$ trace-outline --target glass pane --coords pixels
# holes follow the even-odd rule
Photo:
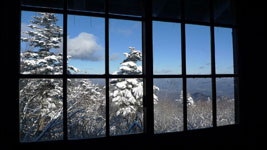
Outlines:
[[[38,12],[22,11],[21,24],[21,49],[20,72],[23,74],[62,74],[63,70],[63,55],[62,57],[63,32],[62,25],[63,27],[62,19],[63,21],[62,15],[58,14],[50,13],[42,13]]]
[[[234,124],[235,122],[235,105],[234,86],[234,78],[218,78],[217,80],[216,78],[216,82],[217,108],[217,125],[220,126]]]
[[[116,14],[128,16],[134,16],[141,17],[143,13],[142,8],[143,5],[142,0],[126,0],[128,1],[122,0],[110,0],[109,3],[109,9],[111,14]]]
[[[104,1],[106,0],[68,0],[68,9],[74,10],[77,11],[86,11],[100,13],[104,13],[105,9],[104,11]]]
[[[210,7],[209,0],[186,0],[184,1],[185,11],[185,18],[187,21],[202,22],[210,22]]]
[[[231,28],[227,28],[215,27],[215,55],[216,69],[216,73],[219,74],[232,74],[234,73],[233,60],[233,47],[232,34],[232,30]]]
[[[69,73],[76,74],[104,74],[105,72],[105,22],[104,18],[69,15],[68,18],[68,41],[67,45],[68,55],[69,60],[68,61],[68,67]]]
[[[109,98],[110,104],[109,108],[110,110],[109,114],[110,124],[110,135],[114,136],[117,135],[134,134],[143,132],[143,80],[140,78],[115,78],[110,80],[110,89]]]
[[[212,127],[212,94],[211,83],[211,79],[205,78],[196,78],[192,79],[187,79],[187,105],[187,110],[188,114],[187,115],[188,125],[188,130],[189,130]]]
[[[153,0],[152,3],[152,16],[155,17],[171,19],[181,19],[181,0]]]
[[[114,19],[110,19],[110,23],[109,44],[109,48],[110,70],[110,74],[125,75],[135,75],[142,74],[142,43],[141,26],[141,22],[137,21],[131,21]]]
[[[25,6],[38,7],[43,7],[52,8],[63,9],[64,4],[64,0],[21,0],[21,4]]]
[[[62,88],[63,84],[62,80],[58,79],[21,79],[19,83],[19,91],[20,89],[19,98],[20,125],[20,141],[23,142],[49,141],[52,140],[63,140],[63,97]]]
[[[206,26],[192,25],[186,25],[186,67],[187,74],[210,74],[211,72],[211,60],[210,41],[210,27]]]
[[[164,79],[154,79],[154,132],[157,133],[162,133],[173,132],[182,131],[183,129],[183,107],[182,86],[182,79],[166,78]]]
[[[178,23],[161,22],[157,21],[153,21],[153,52],[154,58],[153,56],[154,64],[154,74],[181,74],[181,31],[180,24]]]
[[[105,136],[106,130],[106,113],[105,109],[106,105],[105,92],[105,79],[68,79],[67,99],[68,127],[68,139],[83,139],[88,138],[101,137]]]
[[[231,0],[215,0],[213,1],[214,13],[214,22],[217,23],[229,25],[233,25],[233,12],[232,7]]]

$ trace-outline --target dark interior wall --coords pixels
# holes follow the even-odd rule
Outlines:
[[[169,134],[150,136],[145,136],[139,135],[115,137],[107,139],[93,139],[89,141],[56,142],[46,143],[19,144],[18,132],[19,130],[17,93],[18,95],[18,81],[16,75],[18,68],[19,55],[15,52],[19,47],[19,41],[17,40],[19,35],[19,19],[18,1],[5,1],[4,24],[1,35],[4,46],[1,47],[4,52],[4,60],[4,65],[1,70],[2,75],[2,87],[4,87],[3,95],[1,98],[1,140],[1,148],[5,146],[7,147],[2,149],[10,149],[19,146],[31,149],[50,148],[73,148],[77,149],[85,145],[89,150],[91,146],[98,146],[102,147],[109,146],[123,149],[131,147],[134,148],[140,148],[146,146],[165,149],[169,146],[176,146],[177,149],[201,148],[210,149],[216,149],[221,148],[226,149],[241,148],[239,147],[247,148],[247,146],[258,147],[263,145],[264,134],[266,140],[266,126],[263,121],[267,122],[264,101],[266,101],[264,80],[265,78],[263,71],[266,70],[265,62],[266,58],[264,54],[266,50],[266,22],[264,12],[265,6],[261,0],[256,0],[252,1],[246,0],[238,0],[236,4],[237,12],[237,38],[239,54],[240,88],[240,124],[235,126],[222,127],[222,128],[193,131],[187,133]]]
[[[266,5],[264,5],[263,1],[258,0],[254,1],[248,1],[250,0],[243,1],[239,0],[237,4],[238,12],[238,46],[240,57],[240,75],[241,73],[240,81],[241,79],[240,86],[240,110],[241,114],[240,114],[243,133],[243,137],[244,141],[242,142],[249,146],[256,147],[262,146],[267,132],[265,122],[267,122],[266,111],[266,105],[263,103],[266,101],[265,90],[266,73],[265,69],[266,59],[266,26]]]

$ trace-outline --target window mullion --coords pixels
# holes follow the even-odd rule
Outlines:
[[[183,86],[183,117],[184,131],[187,131],[187,86],[186,69],[186,42],[185,31],[185,27],[184,4],[184,0],[181,0],[181,22],[181,45],[182,67]]]
[[[68,20],[67,13],[67,3],[65,0],[64,5],[63,22],[63,138],[65,142],[68,138],[67,120],[67,24]]]
[[[109,17],[108,13],[109,9],[108,5],[108,0],[105,0],[105,31],[105,81],[106,87],[105,91],[106,95],[106,110],[105,108],[106,114],[106,136],[109,137],[110,135],[110,131],[109,108]]]
[[[210,37],[211,59],[211,65],[212,83],[212,113],[213,127],[216,127],[217,125],[217,111],[216,90],[216,72],[215,55],[215,43],[214,26],[214,18],[213,3],[211,0],[209,4],[210,6],[210,20],[211,24],[210,29]]]
[[[144,81],[144,94],[143,98],[144,114],[144,133],[149,136],[154,134],[154,113],[153,92],[153,61],[152,40],[152,14],[151,1],[144,1],[145,11],[144,21],[142,23],[142,36],[144,61],[143,62],[143,72],[145,76]]]
[[[216,66],[215,61],[215,47],[214,26],[211,26],[210,28],[211,42],[210,40],[211,44],[211,65],[212,81],[212,113],[213,123],[213,127],[216,127],[217,125],[217,105],[216,96],[217,98],[216,93],[216,74],[215,69],[216,71],[215,64]]]

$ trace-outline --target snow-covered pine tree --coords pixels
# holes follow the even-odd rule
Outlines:
[[[27,49],[21,53],[21,74],[63,74],[63,57],[62,53],[57,53],[51,52],[51,49],[59,49],[62,42],[63,32],[62,28],[56,24],[58,20],[55,14],[51,13],[37,13],[37,16],[33,16],[33,20],[29,21],[33,24],[27,25],[31,30],[23,32],[28,36],[26,37],[21,37],[21,40],[28,43],[30,47],[32,47],[35,49]],[[72,66],[68,66],[68,73],[71,73],[71,71],[78,72],[78,69]],[[69,55],[67,59],[72,58]]]
[[[105,136],[105,127],[106,123],[105,114],[105,105],[106,107],[105,98],[105,87],[102,87],[97,84],[92,83],[89,79],[68,79],[67,100],[68,98],[68,132],[69,138],[76,139],[87,138],[101,136]]]
[[[118,78],[114,79],[111,79],[110,84],[111,85],[110,90],[111,88],[110,95],[111,101],[117,106],[116,115],[117,116],[123,116],[126,120],[127,118],[127,122],[131,124],[133,122],[137,120],[142,121],[143,109],[143,79],[141,78]],[[124,54],[126,58],[121,64],[121,66],[118,71],[114,72],[115,75],[141,75],[142,73],[142,66],[137,66],[137,62],[142,60],[142,53],[138,50],[137,50],[133,47],[129,47],[130,51],[129,53],[124,53]],[[157,92],[159,89],[158,87],[154,86],[154,103],[156,104],[158,101]]]
[[[27,31],[24,33],[30,36],[28,38],[26,37],[21,38],[21,40],[25,42],[29,42],[30,46],[37,48],[39,47],[39,51],[50,51],[50,49],[55,48],[55,49],[60,48],[60,45],[62,41],[62,27],[61,27],[56,24],[58,20],[54,13],[37,13],[37,16],[33,16],[33,18],[34,20],[29,21],[33,24],[31,24],[27,26],[33,30]]]
[[[63,104],[62,100],[63,94],[63,83],[61,79],[20,79],[20,137],[22,142],[45,140],[54,140],[62,138],[63,134],[62,118],[63,112]],[[22,37],[21,40],[27,43],[35,49],[31,50],[26,50],[21,53],[21,74],[50,74],[54,75],[63,73],[63,55],[60,53],[54,53],[50,50],[60,48],[62,35],[62,28],[56,25],[57,17],[52,13],[37,13],[38,16],[33,16],[34,19],[29,26],[33,30],[24,32],[29,36],[27,37]],[[81,79],[80,81],[76,80],[68,81],[68,104],[73,104],[73,106],[68,109],[68,119],[71,124],[78,124],[75,122],[81,122],[85,115],[88,118],[101,118],[100,113],[96,116],[96,112],[90,114],[89,110],[95,110],[100,108],[103,104],[103,94],[95,84],[92,84],[88,79]],[[94,131],[83,128],[74,132],[77,135],[87,133],[87,135],[92,135]],[[77,68],[68,65],[68,73],[71,73],[71,71],[78,72]],[[104,133],[99,131],[99,129],[95,128],[98,132],[94,134]],[[101,129],[104,126],[102,122]],[[76,89],[83,89],[79,91]],[[69,59],[72,56],[68,56]],[[85,106],[85,101],[87,102]],[[91,105],[93,103],[96,105]]]
[[[195,105],[194,101],[190,93],[187,92],[187,105],[190,106],[194,107]],[[181,90],[180,94],[180,98],[175,101],[182,102],[183,102],[183,90]]]

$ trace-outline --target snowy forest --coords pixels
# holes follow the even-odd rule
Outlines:
[[[69,139],[78,139],[102,137],[106,136],[106,128],[110,129],[110,135],[114,136],[118,135],[142,133],[143,131],[143,78],[113,78],[108,81],[104,79],[98,79],[72,78],[67,80],[67,130]],[[20,142],[29,142],[55,140],[59,140],[63,139],[63,79],[59,78],[24,78],[19,80],[20,128]],[[63,55],[61,51],[55,51],[62,47],[63,35],[63,28],[57,24],[58,19],[54,13],[37,13],[37,15],[32,17],[31,24],[27,26],[31,29],[22,33],[21,41],[27,45],[25,49],[21,50],[20,67],[21,74],[46,75],[63,75]],[[154,79],[154,84],[153,88],[154,94],[154,133],[161,133],[183,131],[183,108],[182,83],[182,79]],[[206,80],[193,80],[188,80],[187,108],[188,106],[188,130],[212,127],[212,111],[211,82]],[[234,124],[234,88],[233,79],[218,79],[217,90],[217,122],[218,126]],[[138,62],[142,61],[142,52],[130,46],[129,50],[125,49],[124,58],[114,75],[142,75],[142,66],[138,66]],[[67,74],[79,73],[79,68],[67,65]],[[109,97],[106,97],[106,82],[109,82]],[[110,120],[110,126],[106,127],[106,119]],[[106,116],[106,107],[109,107],[109,116]],[[67,55],[67,61],[71,60],[73,56]],[[106,99],[109,99],[109,106],[106,106]]]

